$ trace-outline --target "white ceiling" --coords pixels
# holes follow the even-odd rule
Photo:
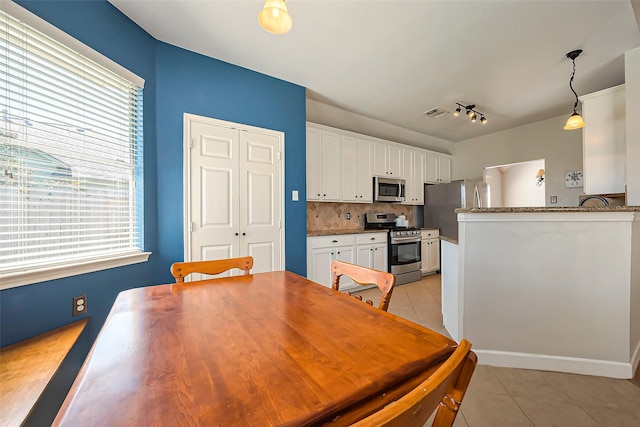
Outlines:
[[[110,2],[157,39],[193,51],[306,87],[309,99],[424,134],[456,142],[572,112],[574,98],[568,86],[572,65],[564,54],[575,49],[584,49],[577,61],[574,87],[579,95],[624,83],[624,52],[640,45],[640,32],[630,0],[548,1],[537,0],[491,1],[462,1],[286,0],[294,24],[293,29],[286,35],[276,36],[262,31],[256,19],[264,1],[257,0],[199,1],[167,0],[110,0]],[[457,118],[449,114],[439,118],[428,118],[422,113],[437,106],[453,112],[456,102],[473,103],[488,119],[488,124],[472,123],[463,115]]]

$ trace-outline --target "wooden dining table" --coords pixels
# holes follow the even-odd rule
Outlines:
[[[348,425],[383,407],[423,381],[454,351],[456,343],[445,336],[287,271],[277,271],[247,275],[131,289],[119,294],[86,360],[54,421],[56,426],[275,426]]]

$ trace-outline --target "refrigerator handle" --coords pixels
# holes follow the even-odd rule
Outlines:
[[[476,184],[474,187],[474,195],[476,202],[476,207],[480,208],[484,207],[482,205],[482,201],[479,192],[478,187]]]

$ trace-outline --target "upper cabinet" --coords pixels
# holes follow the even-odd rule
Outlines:
[[[372,168],[372,163],[373,145],[371,141],[364,140],[352,137],[344,136],[343,141],[342,176],[342,200],[350,202],[366,202],[371,203],[373,199]]]
[[[402,165],[401,148],[395,145],[389,144],[382,142],[374,142],[374,166],[373,168],[374,176],[381,176],[403,178],[402,169]]]
[[[404,204],[419,205],[424,205],[425,161],[426,155],[422,150],[403,149],[403,163],[404,179],[406,180],[405,191],[405,200]]]
[[[435,176],[432,182],[450,182],[451,162],[450,156],[322,125],[307,122],[306,158],[307,172],[307,200],[312,201],[373,203],[373,176],[406,179],[405,204],[422,205],[424,198],[423,190],[425,182],[429,181],[427,177],[428,169],[427,159],[431,158],[435,159]]]
[[[625,85],[618,86],[580,97],[582,104],[582,113],[586,125],[583,129],[583,182],[585,194],[625,193],[626,135],[626,124]]]
[[[340,201],[342,197],[341,192],[341,188],[342,180],[341,176],[342,162],[342,136],[336,133],[315,128],[307,127],[307,139],[306,143],[307,153],[307,199],[319,201]]]
[[[430,183],[447,183],[451,181],[451,157],[446,155],[428,152],[426,156],[425,182]]]

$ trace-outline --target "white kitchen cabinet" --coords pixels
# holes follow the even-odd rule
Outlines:
[[[350,263],[355,263],[356,259],[355,255],[356,249],[356,235],[334,235],[332,236],[325,236],[309,237],[307,243],[308,248],[307,261],[307,275],[310,280],[331,288],[332,279],[331,268],[331,263],[334,259]],[[351,281],[346,279],[341,281],[341,289],[357,286]]]
[[[387,272],[388,270],[388,260],[387,237],[387,233],[366,233],[357,236],[357,257],[356,264],[365,267]]]
[[[447,183],[451,181],[451,159],[449,156],[441,155],[434,153],[427,153],[426,155],[425,182],[432,183]]]
[[[389,144],[382,142],[374,142],[374,153],[373,172],[375,176],[381,176],[399,178],[403,178],[402,165],[402,157],[401,148],[398,146]]]
[[[314,282],[330,287],[332,282],[331,263],[334,259],[383,271],[388,271],[387,261],[388,257],[387,246],[387,233],[370,233],[324,236],[307,237],[307,277]],[[340,282],[340,290],[347,290],[361,287],[347,278],[343,278]]]
[[[429,229],[427,230],[421,230],[421,255],[422,259],[421,272],[424,275],[437,272],[440,268],[440,249],[439,230],[435,229]]]
[[[626,123],[625,86],[621,85],[581,97],[583,117],[586,125],[583,129],[583,184],[585,194],[625,193],[626,137]]]
[[[424,205],[425,160],[426,154],[420,150],[403,149],[403,165],[404,177],[406,181],[405,190],[405,200],[402,204],[417,205]]]
[[[373,146],[372,142],[352,137],[344,136],[342,149],[343,153],[342,166],[342,201],[351,202],[363,202],[370,203],[373,201],[372,168]]]
[[[333,132],[307,126],[307,139],[306,143],[307,153],[307,200],[324,201],[340,201],[342,197],[341,193],[342,179],[341,175],[342,171],[342,136]]]

